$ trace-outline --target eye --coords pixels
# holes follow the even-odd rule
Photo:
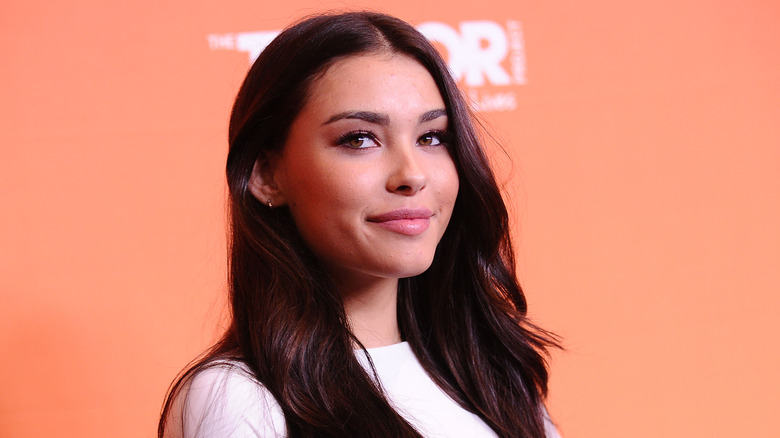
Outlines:
[[[436,131],[437,132],[429,132],[419,137],[417,143],[421,146],[434,146],[443,145],[447,143],[445,133]]]
[[[373,135],[368,132],[360,131],[358,132],[354,132],[348,133],[337,140],[337,144],[352,149],[362,149],[379,146],[378,145]]]

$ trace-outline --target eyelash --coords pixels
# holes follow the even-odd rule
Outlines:
[[[375,136],[371,132],[359,130],[349,132],[341,136],[336,142],[337,145],[356,150],[363,149],[367,147],[357,146],[359,147],[351,146],[349,143],[353,141],[363,139],[367,139],[372,141],[378,143]]]
[[[448,147],[451,143],[452,137],[453,137],[451,133],[446,131],[436,130],[432,130],[427,132],[418,138],[418,141],[425,137],[437,137],[439,142],[438,144],[432,145],[424,145],[427,146],[443,146]]]
[[[357,150],[369,148],[370,146],[353,146],[348,143],[353,141],[363,139],[363,141],[370,140],[377,144],[379,143],[374,134],[368,131],[359,130],[348,132],[337,139],[336,144],[350,149]],[[452,135],[449,132],[437,130],[431,130],[422,135],[418,139],[418,141],[426,137],[437,137],[439,142],[438,144],[422,145],[431,147],[442,146],[449,146]]]

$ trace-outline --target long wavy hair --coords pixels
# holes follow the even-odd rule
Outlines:
[[[230,221],[229,250],[229,295],[232,320],[224,335],[207,353],[180,375],[169,391],[159,425],[159,437],[163,437],[174,399],[193,375],[221,359],[241,361],[282,407],[289,437],[331,436],[420,437],[419,433],[392,408],[374,379],[358,362],[353,348],[362,346],[350,330],[341,296],[315,254],[305,245],[286,207],[270,209],[253,196],[248,185],[255,161],[268,159],[283,149],[291,124],[306,103],[312,84],[338,59],[376,53],[398,53],[416,60],[431,74],[445,103],[453,142],[450,150],[461,182],[451,221],[439,244],[431,267],[424,274],[399,280],[398,321],[401,333],[430,377],[464,409],[477,415],[501,437],[544,437],[543,404],[547,389],[546,349],[556,345],[555,337],[526,320],[526,301],[516,277],[507,210],[479,140],[472,115],[440,55],[425,37],[404,21],[371,11],[313,16],[286,29],[260,54],[239,90],[230,120],[227,168]]]

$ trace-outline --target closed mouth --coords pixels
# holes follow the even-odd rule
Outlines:
[[[386,230],[399,234],[409,236],[415,236],[420,234],[427,230],[430,224],[430,218],[434,215],[428,208],[404,208],[368,217],[367,221],[376,225]]]
[[[434,215],[429,209],[423,207],[421,208],[405,208],[394,210],[376,215],[371,216],[366,219],[370,222],[381,223],[383,222],[401,220],[427,220]]]

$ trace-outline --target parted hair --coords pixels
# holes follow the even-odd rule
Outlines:
[[[167,396],[158,429],[159,438],[165,437],[166,423],[176,397],[186,397],[186,382],[199,372],[224,359],[241,362],[281,405],[289,437],[420,437],[419,433],[391,407],[372,375],[356,359],[355,346],[363,347],[350,330],[341,296],[320,261],[302,239],[286,206],[270,209],[252,195],[248,187],[255,162],[268,159],[283,149],[291,125],[305,104],[313,85],[336,60],[368,54],[389,53],[407,56],[423,65],[433,78],[445,103],[451,137],[450,153],[457,169],[460,185],[451,220],[437,248],[431,267],[420,275],[398,281],[398,321],[401,334],[433,381],[464,409],[477,415],[501,437],[544,437],[543,404],[548,387],[547,350],[557,345],[555,337],[527,320],[527,303],[516,276],[507,210],[481,144],[472,113],[438,52],[425,37],[403,20],[371,11],[317,15],[303,20],[281,32],[256,59],[238,93],[229,123],[229,149],[226,172],[229,191],[229,281],[230,324],[220,340],[176,379]]]

